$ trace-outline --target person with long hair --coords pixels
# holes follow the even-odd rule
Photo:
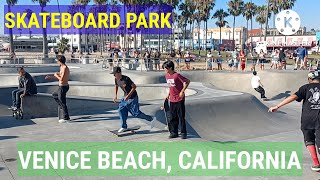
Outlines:
[[[241,49],[239,57],[240,59],[240,63],[241,71],[245,71],[246,61],[245,54],[243,50],[244,49]]]

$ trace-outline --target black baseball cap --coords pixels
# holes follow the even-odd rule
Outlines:
[[[112,74],[121,73],[121,68],[119,67],[114,67],[113,70],[113,72],[109,74]]]

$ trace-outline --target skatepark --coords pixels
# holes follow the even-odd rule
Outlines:
[[[71,142],[75,141],[90,142],[113,142],[117,141],[152,142],[199,141],[232,142],[304,142],[300,128],[301,104],[296,102],[284,107],[277,113],[268,113],[268,107],[274,105],[296,91],[301,85],[307,83],[307,71],[295,71],[291,70],[281,71],[266,70],[258,73],[266,90],[266,95],[271,101],[260,101],[258,94],[251,87],[250,82],[252,75],[249,71],[244,73],[223,71],[218,72],[198,71],[183,71],[182,74],[192,81],[186,93],[186,117],[188,133],[188,140],[174,139],[168,139],[168,132],[165,128],[166,120],[163,112],[160,108],[168,91],[163,72],[146,72],[123,70],[123,74],[129,76],[137,85],[137,91],[139,95],[141,110],[147,114],[156,116],[158,121],[155,128],[151,129],[147,122],[133,118],[128,119],[128,126],[140,125],[141,129],[133,135],[126,135],[120,138],[112,135],[107,129],[117,129],[120,125],[117,109],[117,105],[112,102],[114,95],[114,78],[109,70],[102,70],[100,65],[89,64],[85,65],[73,64],[69,66],[71,71],[70,78],[70,89],[67,95],[67,102],[73,123],[59,124],[57,116],[57,106],[51,95],[57,87],[57,83],[44,80],[45,75],[58,71],[59,67],[55,65],[37,66],[25,66],[26,71],[32,75],[37,83],[38,89],[38,94],[34,96],[24,97],[22,105],[25,116],[23,120],[13,118],[11,112],[8,108],[11,104],[11,91],[17,88],[17,74],[14,66],[5,66],[0,69],[0,165],[3,169],[0,174],[5,179],[28,179],[18,177],[16,163],[17,156],[15,143],[27,141],[38,142]],[[308,152],[304,149],[303,167],[304,171],[303,177],[290,177],[290,179],[318,179],[317,173],[311,172]],[[288,177],[231,177],[235,179],[288,179]],[[44,179],[74,179],[70,177],[61,177],[57,173],[57,177],[43,178]],[[201,177],[201,179],[227,179],[227,177]],[[194,179],[191,177],[172,177],[172,179]],[[129,177],[121,177],[111,179],[132,179]],[[165,177],[152,177],[152,179],[165,179]],[[119,101],[123,92],[119,92],[118,99]],[[30,177],[29,179],[42,179],[39,177]],[[78,179],[91,179],[83,177]]]

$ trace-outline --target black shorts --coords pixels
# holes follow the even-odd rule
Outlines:
[[[319,141],[320,143],[320,129],[301,129],[302,132],[304,136],[304,143],[307,145],[305,146],[309,145],[313,145],[317,144],[318,147],[320,145]],[[317,137],[318,135],[318,139]],[[317,139],[317,143],[316,141]]]

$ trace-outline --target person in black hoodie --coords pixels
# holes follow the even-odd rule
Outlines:
[[[12,91],[12,104],[11,109],[15,110],[20,109],[21,103],[21,98],[22,98],[27,95],[32,95],[37,94],[37,87],[35,82],[33,78],[29,73],[25,71],[23,67],[21,67],[17,69],[17,70],[19,74],[19,86],[17,90]]]

